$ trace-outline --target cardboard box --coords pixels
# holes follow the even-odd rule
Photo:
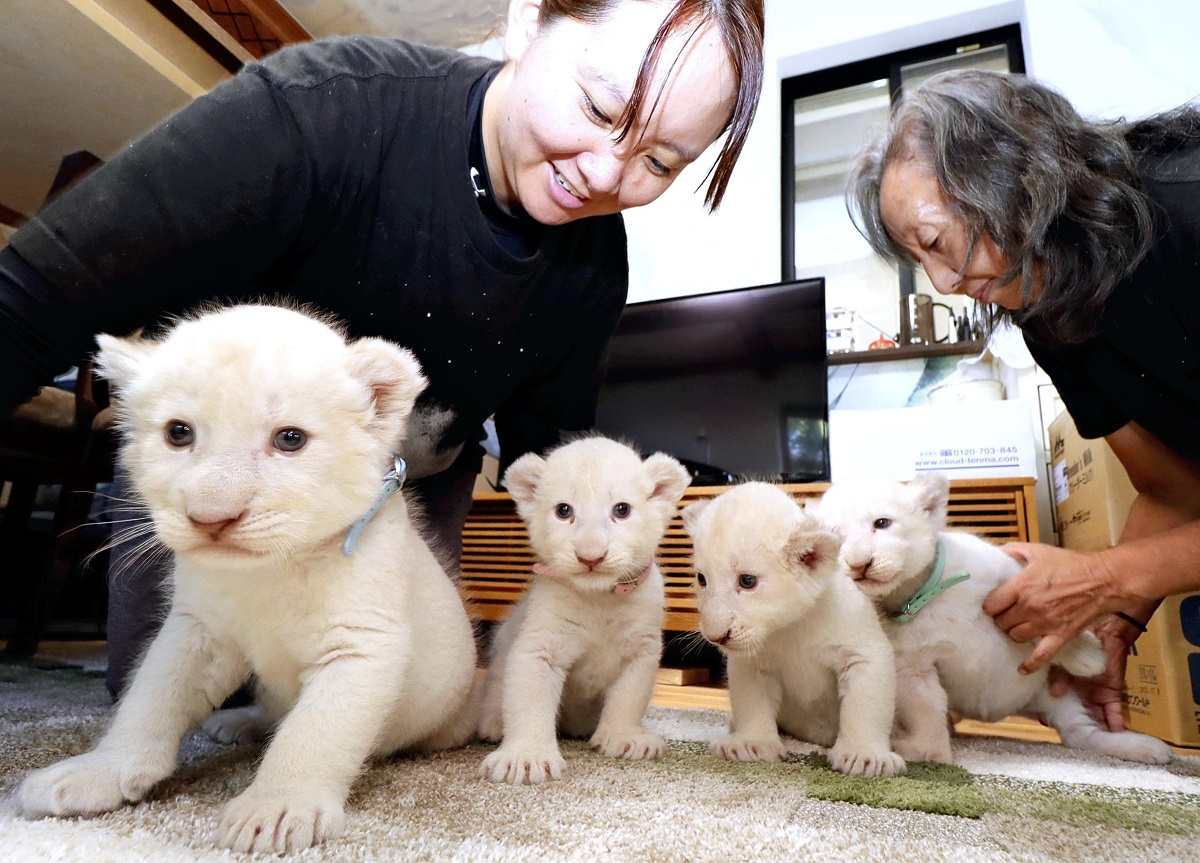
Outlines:
[[[831,472],[834,483],[863,477],[908,480],[921,473],[940,472],[952,479],[1036,477],[1035,435],[1027,404],[1015,401],[979,401],[966,405],[933,404],[913,407],[866,410],[854,409],[834,410],[829,413]]]
[[[1165,600],[1136,644],[1127,664],[1124,714],[1130,728],[1182,747],[1200,747],[1200,593],[1175,596]],[[1119,460],[1103,439],[1087,440],[1080,437],[1071,417],[1064,411],[1049,425],[1054,493],[1061,546],[1077,550],[1100,550],[1117,545],[1136,492]]]
[[[1101,550],[1117,544],[1133,501],[1137,494],[1119,460],[1103,439],[1087,440],[1081,438],[1070,415],[1064,411],[1049,425],[1052,484],[1060,541],[1062,547],[1077,550]]]
[[[1164,601],[1150,622],[1147,631],[1138,640],[1127,664],[1125,707],[1126,720],[1131,729],[1158,737],[1176,746],[1200,748],[1200,592],[1171,597]]]

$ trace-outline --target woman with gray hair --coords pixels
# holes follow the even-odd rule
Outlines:
[[[1120,701],[1127,651],[1163,597],[1200,587],[1200,106],[1192,105],[1136,122],[1084,120],[1059,93],[1023,77],[971,71],[935,76],[899,103],[881,140],[860,159],[847,194],[855,223],[877,252],[892,260],[920,264],[939,293],[968,295],[1021,328],[1033,356],[1052,378],[1084,438],[1106,438],[1139,491],[1118,547],[1086,553],[1027,543],[1005,547],[1024,567],[1021,574],[988,596],[983,609],[1016,641],[1039,641],[1021,670],[1031,672],[1047,663],[1064,643],[1087,626],[1100,633],[1111,658],[1105,677],[1087,685],[1088,696],[1114,730],[1122,728]]]

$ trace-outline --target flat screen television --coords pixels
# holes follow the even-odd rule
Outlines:
[[[823,481],[829,478],[828,423],[824,297],[824,279],[817,278],[627,305],[610,344],[605,376],[599,396],[597,430],[630,441],[647,453],[661,450],[679,459],[692,472],[694,485],[726,484],[745,479],[785,482]]]

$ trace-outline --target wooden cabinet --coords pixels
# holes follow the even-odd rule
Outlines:
[[[526,587],[534,559],[524,527],[508,494],[478,492],[464,528],[460,585],[473,618],[492,620],[502,620]],[[1033,478],[952,480],[947,518],[951,529],[970,531],[997,543],[1038,540]],[[667,586],[663,628],[672,632],[697,629],[698,621],[690,564],[692,546],[678,514],[671,522],[656,555]],[[823,483],[780,486],[801,501],[818,499],[829,486]],[[719,495],[724,487],[694,487],[687,490],[680,506]]]

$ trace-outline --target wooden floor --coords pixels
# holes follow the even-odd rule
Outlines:
[[[692,709],[700,708],[724,711],[729,711],[728,691],[722,686],[708,684],[702,685],[675,685],[659,683],[655,687],[652,704],[658,707]],[[1032,719],[1016,716],[994,723],[988,723],[971,720],[962,720],[955,726],[957,733],[965,735],[988,736],[1028,741],[1060,743],[1060,737],[1056,731]]]

